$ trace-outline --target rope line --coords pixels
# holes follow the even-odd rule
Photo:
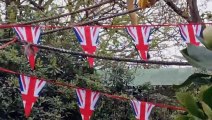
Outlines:
[[[212,25],[212,23],[210,22],[204,22],[200,23],[173,23],[157,24],[148,24],[132,25],[90,25],[93,27],[109,28],[122,28],[131,27],[146,26],[160,27],[164,26],[164,27],[168,26],[172,26],[175,27],[181,25],[198,25],[203,24],[208,25]],[[62,26],[50,25],[24,25],[20,24],[6,25],[0,25],[0,28],[5,28],[20,27],[35,26],[40,26],[41,28],[48,29],[64,28],[68,27],[73,28],[73,27],[82,26],[84,24],[88,24],[86,23],[79,23],[81,24],[71,25],[64,26],[60,25]],[[93,22],[95,22],[94,20]]]
[[[92,23],[97,22],[102,20],[106,20],[112,18],[120,16],[134,12],[140,10],[140,8],[136,8],[136,9],[129,11],[127,11],[120,13],[115,14],[110,16],[104,17],[97,19],[92,20],[80,23],[73,24],[69,26],[65,26],[65,27],[52,30],[41,33],[41,35],[45,35],[60,31],[64,30],[71,29],[75,26],[79,26],[88,25]],[[9,39],[1,39],[0,42],[7,42],[12,38],[7,38]],[[8,28],[11,28],[13,26],[15,26],[19,24],[14,24],[12,25],[8,25],[11,26]],[[3,27],[7,27],[5,24]]]
[[[48,83],[55,85],[60,86],[66,87],[70,89],[72,88],[73,90],[73,88],[76,89],[80,88],[81,89],[87,89],[85,88],[81,88],[77,86],[70,84],[59,82],[54,81],[56,80],[47,80],[42,78],[38,78],[39,79],[47,82]],[[175,106],[162,104],[156,103],[150,103],[153,104],[157,107],[166,108],[168,109],[179,110],[185,111],[185,108]],[[98,92],[103,95],[109,97],[113,99],[123,100],[128,101],[132,99],[125,97],[116,95],[112,95],[110,94],[97,91],[95,92]],[[37,78],[36,76],[26,75],[22,73],[17,72],[7,69],[0,67],[0,71],[12,74],[19,75],[23,75],[28,76],[35,77]]]

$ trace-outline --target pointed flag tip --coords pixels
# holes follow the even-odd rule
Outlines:
[[[92,68],[94,67],[94,58],[89,57],[87,58],[89,65],[89,67]]]
[[[26,112],[25,110],[25,116],[27,119],[30,115],[30,112]]]
[[[35,68],[35,56],[34,55],[30,55],[29,57],[28,55],[28,58],[31,70],[34,70]]]
[[[46,81],[44,81],[40,80],[35,77],[31,76],[20,75],[19,80],[20,89],[22,97],[22,101],[23,101],[25,117],[27,118],[29,117],[34,104],[36,102],[40,92],[45,85],[46,83]]]

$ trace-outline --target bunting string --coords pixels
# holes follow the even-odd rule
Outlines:
[[[151,28],[152,27],[143,25],[145,26],[139,25],[141,26],[131,27],[127,27],[128,34],[133,38],[133,42],[136,46],[137,51],[138,50],[140,57],[143,60],[137,60],[122,58],[111,57],[101,56],[94,55],[94,54],[96,50],[100,28],[92,26],[82,26],[74,27],[74,31],[78,40],[82,47],[85,53],[74,52],[72,51],[66,50],[62,50],[57,48],[46,46],[44,46],[38,45],[41,33],[40,31],[41,31],[39,26],[34,27],[30,26],[20,27],[14,27],[15,32],[17,33],[21,41],[19,42],[25,42],[30,43],[33,47],[33,51],[38,51],[37,47],[42,48],[50,50],[57,51],[64,53],[68,53],[74,55],[79,55],[88,57],[88,60],[90,67],[93,67],[94,61],[93,57],[94,58],[110,60],[119,61],[129,62],[142,63],[156,64],[165,65],[190,65],[186,62],[179,62],[157,61],[153,61],[149,60],[147,61],[148,58],[147,54],[149,47],[149,40]],[[183,39],[186,43],[190,43],[195,45],[197,46],[200,44],[196,37],[196,36],[200,36],[203,29],[202,25],[190,24],[185,24],[187,25],[182,25],[178,26],[180,30],[180,33]],[[33,54],[37,52],[30,52],[31,48],[26,51],[30,53],[28,56],[29,62],[31,66],[32,70],[34,69],[35,59],[36,56]]]
[[[37,78],[36,76],[31,76],[32,77],[36,78],[51,84],[58,86],[66,87],[70,89],[87,89],[85,88],[81,88],[77,86],[71,84],[61,83],[63,82],[58,82],[55,80],[49,80],[41,78]],[[163,104],[155,103],[147,102],[152,104],[156,106],[155,107],[165,108],[167,109],[178,110],[185,111],[185,108],[175,106]],[[107,93],[99,92],[99,91],[97,92],[105,96],[110,98],[120,100],[129,101],[132,99],[125,97],[116,95],[112,95]],[[4,68],[0,67],[0,71],[7,73],[18,75],[30,76],[30,75],[28,75],[21,73],[17,72]]]
[[[0,29],[6,28],[21,27],[36,27],[38,26],[42,28],[43,29],[54,29],[50,31],[46,31],[41,33],[41,36],[44,35],[54,32],[56,32],[64,30],[71,29],[75,27],[86,25],[88,24],[86,23],[78,23],[78,24],[66,26],[62,26],[46,25],[30,25],[14,24],[11,25],[11,24],[0,25]],[[208,25],[212,25],[212,23],[208,22],[203,22],[201,23],[184,23],[168,24],[170,23],[164,24],[153,24],[147,25],[149,24],[133,25],[93,25],[93,27],[110,28],[117,28],[121,29],[129,27],[148,26],[153,27],[161,27],[165,26],[164,27],[168,26],[171,27],[171,26],[173,27],[185,25],[199,25],[203,24]],[[4,39],[0,39],[0,43],[3,42],[8,42],[13,38],[8,38]]]
[[[110,16],[104,17],[97,19],[92,20],[80,23],[78,23],[67,26],[60,28],[47,31],[46,31],[42,33],[41,34],[41,35],[45,35],[60,31],[71,29],[75,26],[79,26],[88,25],[102,20],[106,20],[112,18],[120,16],[134,12],[140,10],[140,8],[136,8],[136,9],[128,11],[127,11],[120,13],[115,14]],[[22,24],[11,24],[3,25],[2,28],[0,27],[1,29],[6,28],[18,27],[19,25],[23,27],[22,25],[26,25],[24,23]],[[1,43],[1,41],[6,42],[7,42],[12,38],[7,38],[9,39],[4,39],[0,41]]]
[[[198,23],[170,23],[156,24],[158,23],[152,24],[147,24],[131,25],[92,25],[92,27],[108,28],[121,28],[119,29],[130,27],[146,26],[153,27],[175,27],[183,25],[203,25],[201,24],[206,25],[212,25],[212,23],[210,22],[200,22]],[[63,25],[33,25],[17,24],[0,24],[0,29],[3,29],[17,27],[36,27],[38,26],[44,29],[52,29],[61,28],[65,28],[69,27],[71,29],[75,27],[84,26],[83,22],[78,24],[72,25],[61,26]],[[45,33],[44,31],[43,35]]]

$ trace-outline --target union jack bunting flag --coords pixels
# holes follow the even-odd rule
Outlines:
[[[153,104],[145,102],[135,100],[131,100],[131,105],[133,109],[135,116],[137,120],[148,120],[149,114],[150,116],[151,111],[154,106]]]
[[[27,26],[25,27],[14,27],[14,29],[16,33],[20,40],[26,42],[34,44],[38,44],[40,43],[40,39],[41,31],[40,27],[36,26],[38,27]],[[36,53],[38,52],[38,48],[36,47],[32,47],[32,50],[25,47],[28,45],[24,46],[27,51],[26,52],[30,54],[27,54],[27,57],[29,61],[31,69],[34,70],[35,64]]]
[[[83,50],[85,51],[83,52],[90,54],[94,54],[96,50],[97,44],[98,42],[99,32],[101,28],[99,27],[92,27],[88,26],[85,26],[81,27],[74,27],[74,31],[78,40],[81,45]],[[91,67],[93,67],[94,63],[94,59],[90,57],[86,58],[88,59],[89,65]]]
[[[141,59],[146,60],[147,60],[147,52],[149,48],[148,49],[148,45],[151,29],[151,27],[149,26],[139,26],[135,27],[127,27],[127,31],[128,33],[132,38],[137,50],[138,50],[139,54]]]
[[[36,100],[39,96],[39,93],[45,85],[46,83],[45,81],[39,80],[38,79],[34,77],[30,77],[22,75],[20,75],[19,80],[20,88],[22,96],[24,106],[25,116],[28,117],[29,117],[29,116],[31,112],[31,110],[33,106],[36,101]]]
[[[100,94],[97,92],[93,92],[90,90],[76,89],[78,104],[78,105],[80,109],[81,115],[83,120],[90,120],[90,116],[91,117],[96,105],[97,100],[98,101]]]
[[[179,28],[181,36],[186,43],[190,43],[194,45],[199,46],[200,42],[199,41],[196,37],[196,36],[200,36],[200,35],[202,31],[202,25],[195,25],[189,24],[187,25],[179,25]]]

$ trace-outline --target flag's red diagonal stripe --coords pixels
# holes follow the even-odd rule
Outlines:
[[[81,95],[81,90],[77,89],[79,95],[78,96],[80,100],[79,102],[82,104],[83,104],[82,93]]]
[[[132,37],[133,37],[134,41],[136,41],[136,38],[132,30],[133,29],[135,28],[132,28],[132,29],[128,27],[128,30]]]
[[[24,75],[20,76],[22,77],[22,80],[21,80],[24,86],[24,90],[26,90],[26,86],[25,79]]]
[[[148,111],[146,112],[149,112],[152,106],[151,104],[147,104],[148,106]]]
[[[62,86],[70,88],[78,89],[82,89],[81,88],[73,85],[59,82],[55,82],[54,80],[46,80],[45,78],[45,80],[42,78],[38,78],[41,79],[42,79],[47,82],[55,85]],[[179,110],[186,111],[186,109],[181,107],[174,106],[163,104],[151,103],[157,107],[166,108],[175,110]],[[128,101],[130,99],[122,96],[112,95],[105,93],[100,92],[101,94],[111,98],[114,98],[115,99]],[[22,73],[12,71],[4,68],[0,67],[0,71],[2,71],[7,73],[16,74],[14,75],[19,75]]]
[[[38,85],[39,88],[41,84],[42,84],[43,80],[40,80],[39,84]]]
[[[93,36],[95,36],[97,29],[98,28],[94,27],[92,33],[93,31]]]
[[[95,100],[98,94],[99,93],[95,93],[94,98],[93,96],[93,100]]]
[[[25,40],[24,39],[23,33],[19,30],[24,28],[22,28],[17,27],[15,28],[18,33],[19,37],[20,35],[21,40]]]
[[[188,38],[184,30],[186,29],[184,27],[186,26],[180,26],[181,32],[185,38],[185,39],[189,39]]]
[[[39,29],[38,25],[36,28],[35,26],[35,32],[34,30],[36,36]]]
[[[132,104],[133,102],[134,109],[137,115],[139,114],[137,106],[133,100]]]
[[[83,41],[85,40],[84,36],[81,32],[80,28],[76,27],[76,29],[78,32],[80,36]],[[85,34],[86,34],[86,33],[85,32]]]

